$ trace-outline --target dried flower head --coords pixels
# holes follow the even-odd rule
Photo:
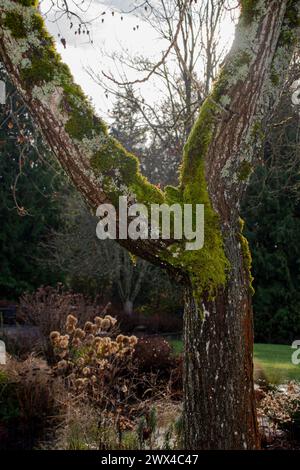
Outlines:
[[[84,385],[84,379],[80,378],[78,378],[77,380],[76,378],[75,384],[77,388],[82,388]]]
[[[62,349],[67,349],[69,344],[69,336],[67,335],[63,335],[65,336],[61,336],[58,342],[58,346]]]
[[[122,343],[124,338],[124,335],[120,334],[119,334],[116,339],[117,344],[118,343]]]
[[[117,319],[109,315],[105,315],[104,320],[109,320],[111,327],[112,327],[117,323]]]
[[[80,367],[84,366],[85,362],[84,358],[83,357],[79,357],[77,360],[77,365]]]
[[[116,354],[118,352],[119,348],[119,343],[118,343],[115,341],[111,341],[110,348],[110,354]]]
[[[95,337],[94,340],[94,346],[96,350],[102,342],[102,338],[98,337]]]
[[[95,336],[96,334],[99,330],[98,326],[95,324],[93,324],[92,331],[92,332]]]
[[[73,334],[75,330],[75,326],[73,325],[66,325],[66,331],[69,335]]]
[[[91,345],[94,343],[94,339],[95,339],[94,335],[91,333],[87,335],[85,339],[85,343],[90,346]]]
[[[135,336],[133,335],[129,337],[129,342],[131,346],[135,346],[138,342],[138,338]]]
[[[72,346],[76,348],[79,348],[82,344],[81,340],[77,337],[74,337],[72,341]]]
[[[70,313],[67,317],[66,322],[66,326],[71,325],[76,326],[78,322],[77,318],[71,314]]]
[[[62,359],[66,357],[67,357],[68,353],[68,350],[66,349],[63,350],[58,353],[58,356]]]
[[[92,333],[93,329],[93,323],[89,321],[87,321],[84,326],[84,331],[87,333]]]
[[[97,315],[94,319],[94,323],[97,325],[98,329],[101,329],[102,322],[102,318],[98,316]]]
[[[107,331],[111,326],[111,323],[109,319],[105,318],[102,321],[101,328],[103,331]]]
[[[56,345],[57,344],[59,339],[60,339],[60,333],[57,331],[52,331],[50,334],[50,339],[53,345]]]
[[[123,340],[122,342],[123,346],[129,346],[130,344],[130,338],[127,336],[123,336]]]
[[[90,375],[91,371],[89,367],[84,367],[82,371],[83,375],[86,376]]]
[[[76,328],[74,332],[74,337],[78,338],[82,340],[84,339],[86,334],[85,335],[85,331],[84,331],[80,328]]]
[[[98,367],[100,370],[104,370],[107,366],[108,365],[108,361],[106,359],[102,359],[96,362],[98,362]]]
[[[61,371],[62,371],[66,370],[68,366],[68,362],[67,361],[63,359],[64,360],[59,361],[57,365],[57,369]]]

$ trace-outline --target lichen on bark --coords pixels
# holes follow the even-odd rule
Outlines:
[[[204,173],[204,160],[198,161],[198,153],[204,155],[211,138],[217,108],[212,101],[217,92],[204,104],[184,151],[184,168],[188,160],[193,178],[188,179],[186,170],[182,170],[182,180],[179,188],[167,188],[165,192],[148,182],[140,172],[137,158],[125,150],[119,142],[109,136],[105,125],[102,120],[96,117],[94,110],[79,86],[75,85],[69,69],[61,60],[55,49],[54,43],[45,28],[34,2],[29,1],[20,1],[0,0],[7,8],[2,23],[5,34],[11,34],[13,47],[20,49],[18,66],[27,91],[36,99],[46,104],[47,100],[57,107],[57,115],[69,136],[76,142],[82,152],[86,151],[92,169],[109,199],[116,205],[120,195],[125,194],[136,201],[149,205],[153,203],[173,203],[175,198],[180,204],[189,203],[195,204],[200,203],[205,204],[205,239],[204,248],[195,252],[185,252],[184,243],[174,243],[162,256],[168,263],[186,273],[191,279],[198,299],[205,292],[212,296],[220,285],[225,285],[228,264],[224,254],[222,239],[217,216],[213,210],[209,200]],[[18,21],[12,22],[13,15],[17,15]]]
[[[117,204],[118,196],[125,194],[135,201],[147,204],[156,203],[204,204],[205,208],[204,247],[200,250],[188,252],[184,248],[184,241],[171,243],[161,256],[164,261],[187,274],[192,283],[196,298],[200,300],[203,295],[212,299],[218,288],[225,285],[230,267],[224,251],[224,235],[221,231],[219,218],[210,199],[206,177],[206,159],[220,119],[231,116],[232,90],[247,78],[255,57],[255,52],[252,47],[259,28],[258,22],[253,20],[266,8],[266,2],[259,0],[243,0],[241,20],[237,28],[237,36],[231,52],[210,95],[202,106],[197,120],[185,146],[184,151],[180,184],[178,188],[167,187],[164,192],[148,182],[140,172],[138,160],[109,135],[104,122],[97,117],[91,104],[82,91],[74,82],[69,69],[61,60],[55,49],[54,42],[44,27],[44,23],[37,9],[37,2],[32,0],[0,0],[2,33],[10,38],[7,43],[11,49],[12,61],[20,74],[22,84],[36,103],[51,103],[51,109],[61,126],[80,152],[108,199]],[[251,167],[251,162],[247,155],[239,158],[233,154],[234,162],[228,161],[228,169],[232,163],[236,171],[230,172],[225,167],[221,170],[225,179],[230,173],[233,180],[243,180],[247,178]],[[289,1],[289,8],[294,12],[296,1]],[[287,23],[295,22],[294,15]],[[279,72],[274,63],[274,74]],[[18,20],[13,21],[13,15]]]

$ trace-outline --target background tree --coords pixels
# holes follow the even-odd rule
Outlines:
[[[2,297],[15,300],[24,290],[32,290],[43,284],[52,284],[60,280],[62,275],[59,271],[51,271],[46,265],[45,253],[38,245],[46,239],[49,227],[59,227],[61,220],[61,209],[57,197],[58,191],[62,191],[64,179],[50,153],[42,142],[41,135],[36,131],[23,100],[8,80],[4,70],[0,68],[0,79],[6,83],[6,105],[0,105],[0,209],[1,216],[0,251],[0,289]]]
[[[142,55],[132,56],[127,50],[120,53],[107,54],[107,58],[112,60],[115,70],[113,74],[88,68],[89,75],[102,87],[106,95],[110,94],[116,98],[125,115],[127,109],[133,112],[140,129],[147,129],[148,144],[144,153],[137,152],[141,162],[143,172],[151,182],[164,186],[168,184],[178,185],[178,169],[182,156],[183,148],[201,104],[209,93],[212,82],[216,77],[219,66],[224,58],[226,48],[221,42],[221,25],[226,15],[229,21],[229,14],[225,0],[206,0],[198,3],[179,0],[159,0],[155,3],[150,2],[151,15],[147,7],[141,15],[145,22],[154,30],[169,54],[165,53],[159,64]],[[161,97],[151,101],[147,95],[150,75],[156,83],[152,93]],[[139,78],[130,82],[126,74],[126,70],[135,72]],[[136,151],[125,141],[120,140],[127,150]],[[131,118],[127,114],[122,121],[122,127]]]
[[[249,260],[247,244],[241,233],[239,218],[240,201],[246,187],[249,168],[254,162],[256,148],[259,144],[260,129],[270,108],[278,99],[291,59],[297,38],[299,22],[298,2],[287,0],[241,1],[242,9],[234,43],[211,93],[204,102],[185,147],[179,187],[167,188],[164,192],[149,183],[139,172],[137,160],[109,135],[102,121],[94,115],[93,110],[81,91],[73,82],[70,72],[57,55],[35,7],[7,1],[2,5],[0,56],[15,83],[23,94],[52,149],[78,189],[93,208],[104,202],[117,202],[119,194],[128,194],[140,203],[176,202],[205,203],[205,247],[195,253],[187,252],[183,244],[160,240],[119,240],[120,243],[136,254],[163,266],[185,285],[186,293],[185,312],[184,421],[185,447],[190,449],[213,448],[255,448],[259,446],[254,399],[252,353],[253,342]]]
[[[297,110],[293,109],[291,99],[292,91],[288,85],[286,91],[280,102],[268,127],[265,157],[251,179],[248,191],[244,198],[243,213],[245,220],[245,233],[249,239],[253,262],[254,285],[255,289],[254,303],[255,336],[258,341],[279,342],[291,342],[299,333],[299,325],[297,284],[298,274],[296,261],[297,250],[289,250],[289,246],[294,246],[298,237],[298,220],[294,213],[298,204],[298,168],[297,141],[298,115]],[[202,44],[202,55],[205,63],[201,68],[197,62],[190,72],[195,77],[190,82],[193,100],[191,105],[184,81],[183,57],[187,57],[183,43],[182,48],[178,47],[172,63],[178,74],[178,78],[171,77],[165,63],[155,73],[161,82],[166,82],[166,89],[174,91],[172,95],[157,103],[148,109],[144,102],[145,108],[141,111],[143,100],[134,89],[134,85],[120,86],[113,91],[117,98],[112,117],[123,131],[114,134],[127,150],[134,152],[140,159],[143,172],[151,182],[164,186],[169,183],[177,184],[178,176],[178,165],[180,161],[185,140],[185,109],[189,100],[191,116],[196,116],[199,104],[209,89],[206,75],[213,77],[219,62],[214,58],[212,72],[210,68],[210,50]],[[198,25],[195,29],[195,18],[191,26],[187,28],[190,23],[186,22],[186,36],[192,36],[193,30],[205,31],[209,15],[213,15],[217,7],[220,9],[217,17],[220,21],[224,15],[221,2],[202,2],[200,14],[196,17]],[[120,59],[122,63],[132,63],[138,71],[149,71],[155,66],[142,57],[131,58],[128,54],[126,62],[123,54]],[[168,20],[165,9],[159,20],[159,35],[167,40]],[[297,58],[289,78],[290,84],[299,77]],[[284,245],[278,243],[278,232],[287,239]],[[215,51],[219,49],[217,45],[218,34],[212,37]],[[273,232],[274,238],[270,243],[270,226],[275,227]],[[141,139],[137,145],[131,147],[131,142],[135,142],[135,136]],[[157,30],[157,22],[150,21],[151,25]],[[171,79],[177,86],[167,85]],[[196,69],[200,77],[196,79]]]
[[[173,286],[166,273],[149,263],[139,258],[135,259],[130,253],[112,240],[99,240],[96,235],[96,227],[98,219],[90,213],[81,199],[70,191],[68,195],[60,198],[60,206],[65,218],[60,227],[53,228],[47,238],[42,244],[44,256],[47,253],[47,260],[43,262],[53,271],[64,273],[65,281],[69,287],[93,297],[100,295],[107,301],[115,302],[116,293],[125,313],[129,315],[133,314],[136,303],[139,298],[149,303],[151,294],[156,290],[156,294],[159,298],[159,291],[157,284],[176,298],[175,289],[178,295],[178,287]],[[148,296],[143,292],[147,288]]]
[[[261,163],[252,176],[243,205],[243,216],[245,220],[245,232],[249,241],[252,254],[255,295],[253,301],[254,310],[255,336],[257,341],[270,342],[291,342],[300,335],[299,272],[299,262],[300,258],[299,245],[300,228],[299,183],[300,166],[299,141],[299,109],[292,105],[292,90],[288,85],[270,123]],[[298,70],[290,75],[299,78]]]

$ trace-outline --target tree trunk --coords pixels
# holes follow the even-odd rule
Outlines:
[[[205,302],[199,310],[191,289],[187,285],[184,321],[185,362],[184,377],[184,394],[185,398],[184,411],[184,449],[257,449],[260,445],[257,423],[253,379],[253,329],[251,299],[248,276],[238,241],[234,235],[226,244],[227,256],[231,258],[233,269],[226,290],[220,291],[213,302]]]
[[[125,313],[130,316],[133,314],[133,302],[131,300],[127,299],[124,303],[124,308],[123,306],[124,312]]]

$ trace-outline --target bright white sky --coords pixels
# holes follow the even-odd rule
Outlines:
[[[46,18],[47,28],[57,41],[57,48],[63,59],[70,67],[77,83],[81,85],[86,94],[91,97],[97,111],[103,117],[107,118],[106,113],[112,105],[112,98],[107,99],[102,88],[91,79],[85,69],[89,66],[99,74],[102,70],[109,72],[112,63],[103,54],[103,50],[111,53],[115,51],[121,52],[122,48],[127,49],[133,55],[138,54],[155,60],[161,58],[161,53],[167,49],[166,43],[158,38],[158,34],[145,22],[133,14],[124,14],[120,12],[130,10],[133,4],[133,0],[86,0],[83,4],[88,11],[84,13],[77,11],[85,20],[93,20],[90,29],[93,45],[89,42],[86,35],[74,35],[74,31],[76,22],[74,20],[74,29],[70,29],[70,23],[65,16],[59,19],[60,14],[54,8],[49,12],[50,0],[42,0],[41,5],[41,10],[43,14],[48,11]],[[228,17],[222,28],[222,42],[230,47],[234,32],[234,26]],[[146,97],[154,101],[157,96],[154,86],[149,83],[144,86],[143,92]],[[64,37],[67,43],[66,50],[61,43],[59,37]],[[132,76],[131,71],[127,71],[129,79],[136,79],[136,75]],[[134,32],[133,28],[138,24],[139,28]],[[113,17],[111,11],[115,12]],[[105,16],[100,14],[106,12]],[[123,21],[120,20],[123,15]]]

